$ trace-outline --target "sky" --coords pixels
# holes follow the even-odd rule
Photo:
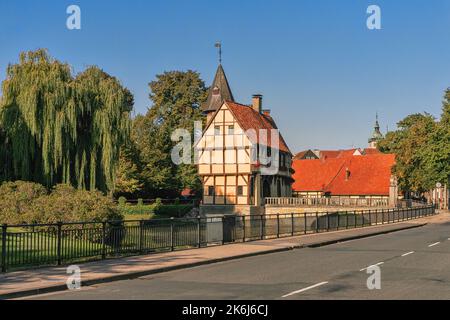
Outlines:
[[[0,0],[0,80],[5,79],[7,64],[17,62],[20,52],[46,47],[54,58],[72,65],[74,74],[91,65],[96,65],[119,79],[135,95],[135,113],[145,113],[150,106],[148,83],[161,73],[172,70],[197,70],[208,87],[211,83],[218,63],[215,41],[221,41],[223,48],[223,65],[236,101],[245,104],[250,104],[252,94],[259,93],[264,95],[263,108],[269,108],[292,152],[310,148],[331,149],[366,147],[378,112],[382,132],[394,129],[397,122],[409,114],[426,111],[439,118],[441,112],[444,90],[450,86],[450,0],[398,0],[394,1],[366,0],[189,0],[69,0]],[[81,8],[81,30],[70,30],[66,27],[67,7],[73,4]],[[368,5],[378,5],[381,10],[381,30],[369,30],[366,26]]]

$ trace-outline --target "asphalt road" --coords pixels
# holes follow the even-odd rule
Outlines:
[[[33,299],[223,299],[408,299],[450,299],[450,223],[442,223],[333,245],[317,248],[299,249],[291,251],[264,255],[153,275],[131,280],[120,281],[88,287],[77,290],[31,297]],[[368,290],[366,283],[369,276],[364,268],[378,263],[381,270],[381,289]]]

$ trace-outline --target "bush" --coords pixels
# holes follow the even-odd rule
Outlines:
[[[0,185],[0,223],[16,224],[20,224],[28,222],[33,222],[32,212],[30,212],[30,208],[35,200],[40,197],[48,195],[46,188],[39,184],[30,182],[18,181],[14,182],[6,182]]]
[[[57,185],[52,191],[50,195],[38,198],[33,204],[32,209],[35,214],[35,220],[44,223],[54,223],[60,221],[68,222],[89,221],[116,220],[121,220],[122,216],[119,212],[114,202],[111,198],[104,196],[100,191],[94,191],[78,190],[68,185]]]
[[[119,206],[123,207],[123,206],[127,205],[126,204],[127,199],[123,196],[121,196],[120,198],[119,196],[118,202]]]
[[[122,216],[111,198],[104,196],[100,191],[92,191],[78,190],[68,185],[58,185],[52,189],[51,194],[41,185],[34,183],[17,181],[4,183],[0,187],[0,223],[16,224],[25,223],[55,223],[59,221],[66,222],[96,221],[109,220],[122,220]]]

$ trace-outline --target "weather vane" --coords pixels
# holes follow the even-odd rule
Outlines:
[[[221,42],[216,42],[215,45],[216,48],[218,48],[219,60],[219,64],[223,63],[222,62],[222,49]]]

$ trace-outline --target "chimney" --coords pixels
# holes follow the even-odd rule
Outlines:
[[[254,94],[252,98],[252,107],[256,112],[261,113],[262,111],[262,95],[258,94]]]
[[[350,177],[350,173],[351,174],[349,169],[347,166],[346,171],[345,180],[348,181]]]

